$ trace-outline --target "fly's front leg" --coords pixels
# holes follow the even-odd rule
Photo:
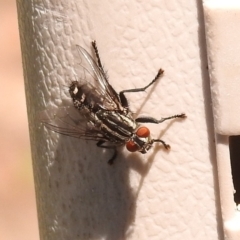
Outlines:
[[[164,122],[164,121],[176,118],[186,118],[186,115],[184,114],[180,114],[178,115],[174,115],[169,117],[163,118],[162,118],[159,120],[156,119],[151,117],[140,117],[134,120],[137,122],[140,123],[153,123],[158,124]],[[163,140],[159,139],[152,139],[151,142],[152,145],[154,142],[158,142],[162,143],[166,150],[169,150],[170,149],[170,145],[166,144]]]
[[[158,142],[162,143],[166,150],[169,150],[170,149],[170,145],[165,143],[163,140],[159,139],[152,139],[152,143],[157,142]]]
[[[129,105],[128,104],[127,97],[126,99],[125,93],[132,92],[139,92],[144,91],[158,80],[162,74],[163,74],[164,70],[160,69],[154,79],[146,86],[142,88],[138,88],[132,89],[124,90],[119,93],[119,96],[122,106],[128,108]]]
[[[186,116],[183,112],[182,114],[170,116],[171,117],[161,118],[160,120],[150,117],[139,117],[135,119],[136,122],[141,123],[153,123],[158,124],[164,122],[164,121],[176,118],[186,118]]]
[[[97,147],[109,149],[113,149],[114,152],[112,156],[108,161],[108,164],[111,165],[112,165],[117,156],[117,151],[116,146],[107,146],[102,144],[106,143],[105,141],[101,140],[99,140],[96,145],[97,145]]]

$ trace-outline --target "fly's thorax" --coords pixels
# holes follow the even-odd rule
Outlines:
[[[119,126],[119,127],[123,127],[127,129],[132,132],[137,128],[137,124],[133,118],[131,113],[130,112],[114,111],[102,109],[99,109],[98,113],[97,113],[100,118],[109,122],[111,122]]]
[[[99,121],[101,121],[101,131],[103,131],[106,135],[110,135],[112,136],[111,141],[116,140],[114,139],[115,137],[117,141],[122,143],[123,144],[131,137],[133,133],[137,126],[136,122],[135,121],[132,117],[132,116],[127,114],[123,114],[123,112],[119,111],[110,111],[102,109],[100,109],[96,112],[96,116]]]
[[[135,152],[138,151],[142,153],[146,153],[152,146],[153,143],[150,136],[150,131],[147,127],[143,126],[141,126],[137,128],[130,139],[126,142],[126,146],[127,150],[131,152]]]

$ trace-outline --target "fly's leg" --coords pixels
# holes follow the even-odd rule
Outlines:
[[[151,117],[140,117],[134,120],[137,122],[140,123],[153,123],[158,124],[164,122],[164,121],[176,118],[186,118],[186,115],[182,113],[182,114],[170,116],[171,117],[162,118],[159,120],[156,119]],[[166,150],[169,150],[170,149],[170,145],[166,144],[163,140],[159,139],[152,139],[151,142],[152,145],[154,142],[158,142],[162,143]]]
[[[101,69],[102,73],[104,73],[103,67],[100,59],[99,53],[95,39],[93,42],[92,40],[92,46],[95,52],[95,53],[97,60],[98,67]]]
[[[152,143],[157,142],[158,142],[162,143],[166,150],[169,150],[170,149],[170,145],[166,144],[163,140],[159,139],[152,139]]]
[[[125,93],[132,92],[139,92],[144,91],[158,80],[162,74],[163,74],[164,70],[160,69],[154,79],[146,86],[142,88],[130,89],[121,91],[119,94],[119,96],[122,106],[128,108],[128,103],[127,99],[125,95]]]
[[[112,165],[117,156],[117,150],[115,146],[107,146],[102,144],[106,143],[105,141],[101,140],[99,140],[96,145],[97,145],[97,147],[109,149],[113,149],[114,152],[112,156],[108,161],[108,164],[111,165]]]
[[[164,122],[164,121],[176,118],[186,118],[186,116],[183,112],[182,114],[170,116],[171,117],[162,118],[159,120],[156,119],[151,117],[139,117],[135,119],[136,122],[141,123],[153,123],[158,124]]]
[[[99,69],[103,75],[106,81],[109,81],[106,79],[108,79],[107,75],[103,68],[100,58],[99,53],[95,39],[93,42],[92,40],[92,46],[94,50],[97,60],[97,64]],[[115,98],[118,99],[119,97],[115,90],[113,88],[110,84],[108,84],[108,88],[109,88],[112,94],[114,94]]]

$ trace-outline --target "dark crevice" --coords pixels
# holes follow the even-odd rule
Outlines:
[[[231,164],[232,174],[234,189],[235,189],[234,198],[235,203],[238,204],[240,203],[240,136],[230,136],[229,139],[229,145]]]

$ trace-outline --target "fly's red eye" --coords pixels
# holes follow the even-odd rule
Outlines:
[[[142,127],[138,128],[138,130],[136,131],[136,135],[141,138],[146,138],[150,136],[150,132],[148,128],[146,127]]]
[[[131,152],[134,152],[138,151],[139,147],[134,141],[131,140],[127,142],[126,145],[127,150]]]

